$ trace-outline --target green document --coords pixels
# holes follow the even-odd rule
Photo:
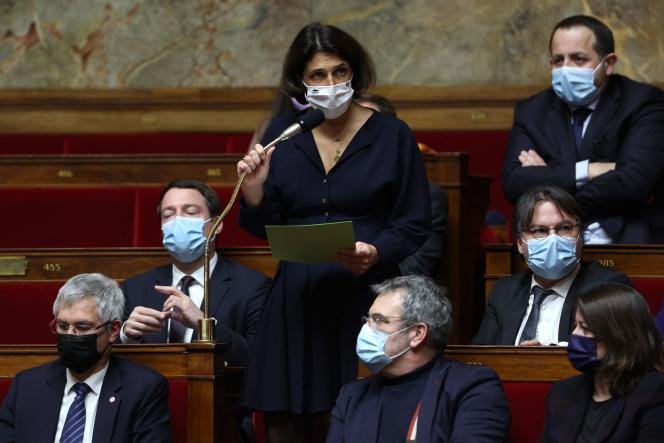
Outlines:
[[[355,239],[352,221],[306,225],[270,225],[266,226],[267,237],[271,247],[272,256],[280,260],[304,263],[319,263],[332,261],[331,255],[343,248],[355,248]]]

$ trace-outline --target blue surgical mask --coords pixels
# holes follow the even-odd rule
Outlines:
[[[388,356],[385,352],[385,345],[387,340],[390,336],[398,334],[410,329],[414,324],[405,328],[390,334],[382,331],[371,328],[368,323],[365,323],[357,337],[356,350],[358,357],[363,364],[368,367],[372,373],[377,373],[385,367],[392,361],[402,355],[410,349],[410,346],[393,356]]]
[[[163,237],[163,245],[174,258],[179,261],[185,263],[193,262],[202,256],[205,250],[206,236],[203,231],[203,227],[207,220],[202,218],[177,216],[162,225]]]
[[[557,280],[562,278],[569,274],[579,262],[576,252],[577,237],[562,237],[555,234],[552,234],[542,239],[531,239],[526,241],[528,252],[527,265],[534,274],[549,280]]]
[[[563,66],[552,70],[552,86],[554,91],[564,102],[573,107],[581,107],[586,106],[596,100],[599,95],[600,90],[595,84],[594,78],[597,71],[603,64],[603,59],[595,69],[587,68]]]
[[[324,114],[326,119],[335,119],[344,113],[350,105],[354,92],[352,85],[352,79],[347,80],[349,81],[329,86],[311,86],[304,84],[307,89],[306,98],[309,104],[315,109],[321,110]]]
[[[579,371],[588,375],[594,375],[595,372],[599,364],[599,360],[597,354],[597,341],[593,338],[572,334],[571,334],[569,338],[568,346],[567,350],[568,358],[573,367]]]

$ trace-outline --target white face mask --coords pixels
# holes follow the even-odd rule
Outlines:
[[[303,82],[307,89],[306,98],[313,108],[321,110],[324,114],[326,119],[335,119],[344,113],[350,105],[354,91],[352,87],[352,78],[345,82],[330,86],[310,86]]]

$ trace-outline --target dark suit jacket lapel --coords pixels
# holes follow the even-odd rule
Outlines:
[[[591,118],[586,129],[581,146],[584,159],[590,159],[590,161],[595,161],[597,157],[595,150],[602,142],[602,133],[609,123],[614,114],[617,110],[621,97],[620,90],[610,81],[606,89],[601,95],[596,108],[591,114]]]
[[[48,367],[48,372],[44,378],[44,386],[32,387],[38,390],[39,394],[35,403],[35,423],[38,423],[38,441],[46,441],[50,442],[54,441],[66,383],[65,366],[58,361],[52,363],[52,367]]]
[[[310,131],[293,139],[294,146],[302,152],[306,158],[322,172],[324,173],[324,169],[320,155],[317,148],[313,137],[313,133]]]
[[[115,417],[122,400],[121,392],[122,384],[122,376],[115,359],[111,358],[107,372],[104,378],[98,402],[93,433],[93,439],[95,443],[99,443],[108,442],[112,440],[115,424]]]
[[[361,441],[372,442],[378,441],[378,430],[380,417],[382,413],[381,401],[381,388],[382,382],[379,376],[373,376],[369,383],[368,392],[361,405],[360,410],[360,417],[354,422],[361,425],[362,433],[362,437]]]
[[[571,123],[571,115],[568,106],[560,99],[556,96],[551,104],[547,118],[546,130],[551,132],[556,143],[556,148],[550,148],[559,150],[559,157],[562,164],[574,163],[579,160],[577,155]]]
[[[530,288],[532,280],[532,273],[526,272],[520,282],[513,299],[513,304],[507,307],[504,317],[505,319],[503,336],[509,340],[509,345],[514,344],[520,327],[525,314],[527,311],[528,303],[530,295]]]
[[[577,296],[582,288],[585,287],[585,281],[588,276],[587,273],[587,263],[582,261],[580,264],[580,268],[570,287],[566,296],[561,314],[558,337],[559,341],[568,341],[570,333],[573,329],[572,327],[574,320]]]
[[[371,141],[375,139],[374,133],[380,130],[381,124],[376,112],[375,111],[358,131],[348,145],[342,154],[339,160],[332,169],[333,170],[341,165],[357,153],[370,146]]]
[[[572,443],[575,441],[583,421],[588,406],[592,397],[593,390],[591,378],[587,378],[586,383],[581,384],[579,391],[569,392],[570,400],[565,405],[565,410],[560,412],[564,413],[564,418],[561,422],[560,437],[559,441]]]
[[[233,264],[223,259],[221,255],[221,251],[217,250],[217,254],[218,260],[210,278],[209,307],[209,311],[210,315],[220,310],[220,305],[227,295],[228,295],[232,281],[232,268]],[[191,340],[197,339],[197,334],[195,330]],[[199,309],[204,310],[202,304]]]
[[[157,277],[154,283],[155,285],[166,286],[171,286],[173,282],[172,264],[162,267],[157,270]],[[150,306],[159,311],[163,308],[163,302],[167,299],[164,295],[153,289],[152,290],[151,296],[154,297],[155,302]],[[165,322],[161,330],[154,335],[151,341],[157,343],[166,343],[167,335],[168,322]]]
[[[429,377],[426,388],[425,388],[417,424],[417,441],[428,442],[434,441],[436,423],[440,421],[440,414],[445,415],[451,411],[440,410],[445,406],[438,404],[442,397],[440,393],[445,384],[445,380],[448,374],[450,362],[440,357],[435,357],[438,359]]]

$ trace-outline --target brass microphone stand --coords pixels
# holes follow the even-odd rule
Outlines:
[[[197,342],[205,343],[216,342],[214,335],[215,319],[209,316],[209,310],[210,251],[213,247],[215,240],[217,230],[229,212],[235,201],[240,188],[246,175],[246,171],[242,171],[235,186],[228,203],[222,212],[216,219],[207,237],[205,246],[204,257],[204,318],[198,320],[199,332]],[[285,138],[280,137],[264,147],[265,152],[272,147]]]

